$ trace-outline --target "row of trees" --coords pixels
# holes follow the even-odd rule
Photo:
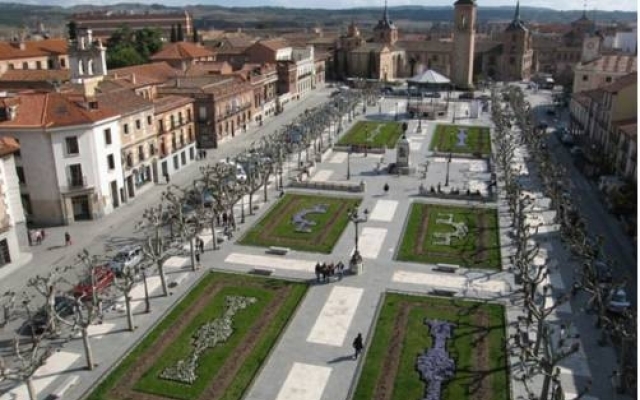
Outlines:
[[[199,176],[187,187],[170,186],[162,194],[159,204],[147,208],[135,226],[136,237],[131,243],[140,247],[144,256],[138,265],[124,265],[109,290],[99,290],[100,275],[109,260],[83,251],[78,257],[77,265],[55,268],[45,275],[39,275],[29,280],[24,290],[7,292],[2,298],[5,326],[20,325],[11,354],[0,358],[0,380],[12,380],[26,383],[30,399],[35,400],[37,396],[32,380],[36,371],[54,351],[59,338],[81,336],[88,370],[96,366],[88,328],[104,319],[104,310],[122,300],[129,332],[135,330],[132,290],[140,283],[144,286],[145,313],[152,312],[147,280],[154,273],[159,276],[161,296],[170,295],[164,263],[175,255],[189,255],[192,270],[196,269],[197,237],[208,233],[212,235],[213,249],[219,249],[218,233],[221,215],[226,215],[227,229],[236,227],[234,207],[244,196],[249,195],[249,212],[253,213],[253,194],[262,187],[264,191],[264,202],[268,201],[268,184],[271,176],[276,175],[276,188],[283,190],[283,172],[289,156],[298,151],[299,162],[304,149],[309,162],[309,151],[320,152],[324,150],[323,134],[333,125],[340,124],[345,113],[352,119],[357,103],[363,99],[364,92],[354,92],[335,97],[333,102],[307,111],[292,124],[254,143],[234,158],[235,163],[223,162],[201,167]],[[91,289],[76,298],[70,291],[79,281],[85,281]],[[238,174],[236,165],[243,165],[247,177]],[[68,305],[67,312],[60,308],[62,304]],[[244,204],[240,212],[244,215]]]
[[[626,313],[613,317],[607,310],[607,294],[624,284],[624,280],[610,282],[603,285],[602,274],[613,274],[596,270],[597,262],[610,268],[613,264],[604,257],[601,240],[593,240],[588,235],[585,222],[572,202],[570,194],[566,191],[569,181],[566,171],[553,160],[545,144],[546,137],[535,130],[533,114],[520,89],[516,87],[508,87],[505,94],[511,102],[504,108],[499,100],[497,91],[493,93],[492,111],[496,129],[496,160],[504,175],[505,194],[512,223],[515,252],[511,258],[517,284],[522,284],[521,297],[526,315],[517,334],[511,338],[514,351],[520,357],[522,369],[521,379],[531,398],[544,400],[561,398],[562,389],[559,379],[558,363],[580,349],[577,337],[570,324],[549,322],[549,318],[559,306],[581,291],[588,293],[587,308],[595,310],[597,314],[596,326],[602,329],[602,338],[615,334],[622,343],[630,344],[635,341],[635,316]],[[523,189],[518,180],[519,171],[513,169],[516,148],[522,145],[528,149],[530,169],[537,168],[546,195],[551,199],[556,215],[555,220],[560,226],[561,237],[576,258],[582,261],[582,268],[576,274],[576,281],[571,292],[556,294],[556,289],[546,283],[549,270],[548,264],[535,262],[540,250],[535,238],[538,228],[527,223],[527,216],[535,200],[523,194]],[[528,384],[533,376],[542,375],[541,391],[537,395]],[[536,340],[532,342],[526,340],[528,329],[535,328]],[[582,397],[590,389],[587,384],[578,396]],[[516,124],[521,132],[517,135],[511,129]]]

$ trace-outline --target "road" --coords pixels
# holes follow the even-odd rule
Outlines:
[[[635,245],[625,233],[621,223],[612,215],[608,213],[602,200],[602,196],[595,183],[587,179],[575,166],[568,147],[563,146],[555,135],[551,134],[548,142],[553,158],[561,165],[565,167],[572,183],[571,192],[573,201],[579,208],[581,215],[585,218],[589,231],[594,237],[600,235],[604,237],[604,248],[607,255],[616,262],[614,275],[624,274],[630,279],[627,286],[628,294],[634,305],[637,305],[637,254],[635,250]],[[546,114],[547,105],[552,104],[551,91],[541,90],[536,93],[525,89],[527,99],[536,113],[537,121],[546,121],[550,128],[559,125],[568,126],[568,113],[564,111],[557,120]]]

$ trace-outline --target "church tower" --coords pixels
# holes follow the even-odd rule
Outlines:
[[[385,0],[385,4],[382,19],[379,20],[377,24],[374,28],[374,41],[378,43],[382,43],[390,45],[394,45],[398,39],[398,32],[396,27],[393,22],[389,18],[387,7],[387,2]]]
[[[474,0],[457,0],[454,4],[454,20],[453,39],[452,70],[451,79],[456,87],[466,89],[473,87],[473,71],[475,40],[476,18],[477,8]]]
[[[92,31],[89,29],[80,28],[77,33],[76,38],[70,41],[69,48],[69,61],[71,80],[72,83],[81,84],[85,87],[85,95],[92,96],[98,83],[102,80],[107,73],[106,58],[106,49],[99,40],[94,41],[92,35]]]
[[[528,29],[520,18],[520,9],[518,0],[512,22],[508,25],[502,35],[503,53],[501,63],[501,79],[508,81],[518,81],[530,78],[533,62],[532,38]]]

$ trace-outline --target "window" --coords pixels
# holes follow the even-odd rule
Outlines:
[[[583,75],[582,78],[583,81],[588,81],[588,77],[587,75]]]
[[[608,83],[612,82],[612,78],[611,76],[607,76],[605,80],[606,80],[607,84]]]
[[[112,143],[111,130],[112,129],[108,128],[104,130],[105,145],[111,145]]]
[[[202,121],[206,120],[207,116],[207,110],[206,106],[200,106],[199,109],[199,115],[198,117],[200,121]]]
[[[75,155],[79,154],[79,147],[77,137],[73,136],[75,137],[69,137],[65,138],[66,150],[66,154],[69,155]]]
[[[62,68],[66,68],[66,60],[63,58],[62,58],[58,61],[60,61],[60,65]]]
[[[83,178],[81,164],[74,164],[68,166],[68,172],[67,176],[68,180],[69,187],[84,187],[84,180]]]
[[[26,70],[30,68],[29,67],[28,62],[23,62],[22,65],[22,69]]]
[[[182,112],[179,112],[178,115],[178,120],[180,125],[184,124],[183,123],[183,117]]]
[[[37,61],[36,64],[36,68],[39,70],[43,69],[42,68],[42,63],[41,61]]]
[[[175,116],[173,115],[170,116],[171,124],[171,129],[174,129],[176,127]]]
[[[152,116],[147,116],[147,121],[148,125],[152,125],[153,121],[153,120]]]
[[[192,120],[191,109],[187,109],[187,121],[191,121]]]
[[[149,152],[150,156],[154,156],[156,153],[156,151],[154,143],[150,143],[149,146]]]
[[[48,59],[47,62],[47,68],[50,69],[54,69],[54,63],[52,59]]]
[[[114,156],[115,155],[111,154],[107,156],[107,162],[109,171],[110,170],[114,170],[115,168],[115,163]]]
[[[135,121],[136,128],[137,130],[141,129],[141,122],[139,119]]]
[[[23,167],[19,166],[16,166],[16,173],[20,184],[25,184],[26,182],[24,174],[24,170]]]
[[[15,68],[14,64],[13,63],[9,63],[8,65],[8,69],[10,70],[14,70]]]
[[[128,134],[129,133],[129,129],[128,124],[124,124],[123,129],[125,134]]]
[[[3,266],[8,264],[11,263],[11,259],[9,249],[9,247],[6,239],[4,239],[0,241],[0,266]]]
[[[178,170],[179,168],[179,160],[178,155],[175,155],[173,158],[174,170]]]
[[[142,145],[139,145],[138,148],[138,159],[141,161],[145,159],[144,148]]]

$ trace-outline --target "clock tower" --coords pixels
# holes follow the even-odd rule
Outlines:
[[[468,89],[473,88],[473,71],[475,40],[476,18],[476,5],[474,0],[457,0],[454,4],[453,52],[452,53],[452,72],[451,80],[457,88]]]

